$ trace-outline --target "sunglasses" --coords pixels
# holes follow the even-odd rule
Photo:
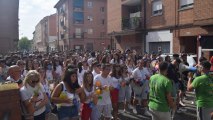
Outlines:
[[[31,81],[32,84],[36,84],[39,83],[39,80],[35,81]]]

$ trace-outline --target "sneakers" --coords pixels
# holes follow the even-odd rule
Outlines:
[[[181,101],[178,103],[183,107],[187,106]]]
[[[191,104],[194,105],[195,104],[194,101],[191,101]]]
[[[133,113],[136,114],[137,114],[137,112],[136,108],[133,108]]]
[[[128,109],[131,109],[129,110],[133,109],[133,106],[129,104],[128,107]]]
[[[177,111],[177,113],[182,113],[187,111],[187,110],[183,108],[179,108]]]
[[[151,116],[151,113],[149,111],[145,110],[144,115],[147,116]]]
[[[126,113],[127,112],[125,108],[123,111],[123,113]]]

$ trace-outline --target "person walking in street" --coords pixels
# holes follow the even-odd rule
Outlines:
[[[191,90],[195,89],[196,96],[197,112],[197,120],[211,120],[211,114],[213,111],[213,77],[209,75],[209,73],[211,65],[208,61],[203,61],[201,64],[201,76],[197,77],[193,80],[192,75],[190,76],[188,81],[187,88],[188,91],[193,91]]]
[[[133,89],[134,94],[133,109],[133,113],[136,114],[137,114],[136,106],[138,103],[142,105],[145,110],[145,114],[148,115],[147,113],[148,109],[146,106],[147,106],[148,94],[148,90],[147,88],[149,87],[149,83],[148,78],[150,77],[146,70],[144,68],[144,61],[145,60],[141,59],[139,60],[138,61],[138,66],[133,72],[133,76],[134,80],[131,84],[131,86]]]
[[[152,120],[171,120],[170,109],[170,108],[174,110],[176,109],[176,104],[173,100],[172,95],[171,97],[172,87],[172,81],[170,80],[166,77],[168,68],[168,64],[167,62],[163,62],[159,64],[159,74],[154,74],[156,75],[151,76],[150,81],[150,88],[149,101],[149,105],[148,103],[149,108],[152,118]]]
[[[109,74],[111,70],[111,68],[110,64],[102,64],[101,68],[102,70],[101,74],[96,75],[94,79],[95,86],[96,90],[95,90],[97,95],[98,93],[99,97],[97,98],[99,98],[96,106],[98,110],[97,109],[97,113],[96,117],[98,118],[92,118],[96,120],[102,119],[101,118],[102,114],[103,115],[103,119],[106,120],[110,120],[112,117],[112,113],[111,115],[112,109],[112,104],[110,96],[110,91],[114,89],[112,86],[111,80],[111,76],[110,78]]]

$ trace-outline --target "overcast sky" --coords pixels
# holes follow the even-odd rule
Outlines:
[[[24,36],[28,37],[30,39],[34,38],[32,33],[33,33],[35,29],[35,27],[38,23],[43,17],[48,16],[52,14],[56,13],[56,8],[55,10],[54,5],[60,0],[20,0],[19,7],[19,20],[20,18],[19,25],[19,36],[20,38]]]

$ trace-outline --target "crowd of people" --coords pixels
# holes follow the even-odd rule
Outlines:
[[[85,52],[74,51],[47,53],[42,53],[36,52],[31,54],[23,53],[16,53],[1,57],[0,62],[0,81],[2,84],[13,83],[17,83],[20,90],[22,116],[23,120],[48,120],[50,113],[56,114],[59,120],[102,120],[118,119],[118,110],[121,109],[125,112],[131,110],[134,114],[138,113],[137,109],[138,105],[144,111],[143,114],[147,116],[151,116],[153,120],[170,120],[174,117],[176,111],[180,110],[181,106],[185,106],[183,100],[186,90],[191,91],[195,89],[197,110],[197,118],[200,120],[210,120],[213,109],[213,77],[209,74],[213,67],[213,58],[209,61],[203,57],[199,59],[199,64],[190,67],[187,61],[187,54],[175,54],[171,57],[167,55],[164,59],[160,54],[152,53],[139,54],[134,50],[127,49],[124,53],[118,50]]]

